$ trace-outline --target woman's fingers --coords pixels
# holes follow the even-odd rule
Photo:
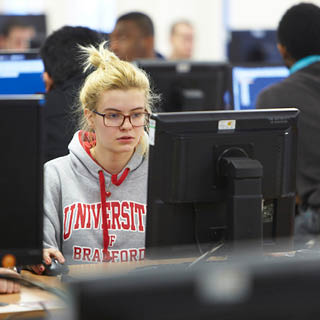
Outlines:
[[[60,263],[64,263],[65,261],[65,259],[62,254],[58,249],[52,248],[47,248],[43,250],[43,262],[47,265],[51,265],[52,261],[52,258],[57,259]],[[43,264],[40,264],[36,265],[32,265],[31,267],[33,271],[34,272],[40,275],[44,273],[45,269],[45,265]]]
[[[40,265],[32,265],[31,267],[33,271],[37,274],[42,274],[44,272],[45,268],[46,267],[42,264],[38,264]]]
[[[57,249],[53,248],[48,248],[43,250],[43,259],[46,264],[49,265],[53,262],[52,261],[51,259],[53,258],[57,259],[60,263],[64,263],[65,261],[65,259],[61,252]]]

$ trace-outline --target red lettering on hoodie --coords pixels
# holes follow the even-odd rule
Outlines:
[[[110,213],[113,213],[109,211],[111,211],[111,204],[110,202],[106,202],[106,214],[107,224],[107,228],[110,229],[110,221],[109,216],[110,218]]]
[[[135,225],[134,214],[134,209],[135,203],[131,202],[130,201],[130,205],[131,221],[131,231],[136,231]]]
[[[90,206],[88,203],[86,206],[88,214],[87,225],[86,224],[86,229],[91,229],[91,215]]]
[[[79,222],[81,222],[81,229],[83,229],[85,228],[85,224],[87,216],[87,206],[84,204],[78,203],[77,206],[77,213],[76,222],[74,226],[74,230],[80,229],[79,228]]]
[[[112,203],[111,201],[112,213],[112,222],[111,229],[115,230],[116,229],[121,229],[120,222],[119,223],[120,211],[120,203],[118,202],[113,201]],[[116,224],[117,222],[117,226],[116,228]]]
[[[127,201],[123,201],[122,204],[121,211],[121,215],[124,220],[125,218],[126,223],[122,221],[121,226],[123,230],[129,230],[130,226],[130,218],[128,212],[129,207],[129,203]]]
[[[103,253],[101,248],[93,248],[77,246],[73,246],[73,259],[78,261],[91,262],[102,262]],[[144,259],[144,255],[145,249],[143,248],[127,248],[129,249],[115,250],[110,250],[111,262],[118,262],[135,261]]]
[[[145,214],[145,206],[141,204],[135,203],[135,208],[137,213],[138,211],[138,216],[139,226],[138,228],[140,232],[144,231],[144,226],[143,221],[142,214]]]
[[[136,249],[129,249],[130,259],[130,261],[137,261],[138,259],[138,250]]]
[[[145,256],[145,248],[139,248],[139,260],[143,260]]]
[[[81,255],[82,249],[81,247],[73,246],[73,260],[81,260]]]
[[[65,207],[64,212],[64,232],[63,236],[64,240],[66,240],[70,238],[72,232],[72,228],[71,227],[73,223],[73,217],[75,206],[75,204],[73,204],[73,205]]]
[[[85,261],[89,261],[89,263],[91,259],[90,258],[91,252],[91,248],[83,248],[83,256],[82,260]]]
[[[110,247],[114,247],[113,246],[116,241],[117,236],[113,234],[109,236],[109,242],[108,246]]]
[[[107,225],[110,230],[118,230],[138,232],[145,232],[144,217],[146,214],[146,206],[139,203],[128,201],[118,202],[120,201],[106,201],[107,217]],[[67,240],[71,237],[73,230],[81,230],[85,229],[90,230],[102,230],[102,218],[101,203],[90,204],[82,203],[77,203],[64,207],[64,230],[63,239]]]
[[[126,250],[121,250],[120,253],[120,261],[123,262],[127,262],[128,260],[128,251]]]
[[[115,259],[117,259],[119,255],[119,250],[113,250],[109,253],[111,253],[111,261],[114,262],[115,262]]]
[[[95,262],[101,262],[100,251],[100,249],[95,248],[94,251],[92,258],[92,261]]]
[[[101,210],[101,203],[97,203],[99,204],[92,204],[91,207],[91,211],[93,216],[94,222],[94,229],[99,229],[100,227],[99,223]]]

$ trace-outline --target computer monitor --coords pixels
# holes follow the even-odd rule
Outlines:
[[[233,106],[235,110],[248,109],[254,109],[256,104],[257,98],[260,92],[266,87],[271,85],[284,79],[289,75],[289,71],[287,67],[283,65],[259,64],[244,64],[242,65],[234,65],[232,68],[232,96]]]
[[[31,51],[19,52],[0,52],[0,96],[3,95],[40,94],[45,93],[45,84],[42,76],[44,69],[43,62],[39,55],[38,51],[30,50]]]
[[[41,104],[43,95],[32,95],[28,96],[15,96],[4,98],[0,96],[0,113],[1,140],[3,144],[3,150],[0,159],[0,166],[2,170],[0,176],[1,204],[0,225],[0,266],[7,266],[8,259],[13,259],[16,265],[39,264],[42,260],[43,214],[43,180],[42,176],[43,158],[43,108]]]
[[[234,64],[251,62],[258,63],[282,63],[282,58],[277,48],[277,30],[260,29],[255,30],[233,30],[229,31],[229,40],[227,46],[227,51],[228,61]]]
[[[315,253],[315,258],[303,259],[292,257],[282,257],[267,259],[253,260],[250,255],[243,255],[241,261],[219,261],[211,262],[201,267],[185,269],[178,268],[166,269],[157,268],[153,271],[135,271],[125,275],[101,276],[90,279],[82,280],[70,284],[70,291],[72,295],[71,313],[68,319],[74,319],[78,320],[107,318],[120,320],[135,319],[171,320],[216,319],[230,320],[235,319],[261,320],[276,319],[318,319],[320,315],[320,305],[318,300],[319,274],[320,260]]]
[[[25,14],[27,15],[21,14],[0,14],[0,35],[4,29],[7,25],[16,23],[28,26],[32,26],[35,30],[35,36],[31,39],[30,48],[40,48],[44,41],[47,35],[47,23],[45,14]]]
[[[156,93],[160,94],[161,98],[160,104],[157,106],[158,111],[167,112],[190,111],[195,111],[225,109],[230,108],[230,91],[229,80],[230,74],[229,65],[225,63],[203,62],[181,61],[147,60],[139,60],[135,62],[139,67],[145,70],[150,77],[151,83],[153,88]]]
[[[215,111],[199,112],[161,113],[151,115],[149,136],[150,141],[147,208],[148,212],[146,220],[146,258],[193,256],[208,251],[220,241],[225,241],[232,249],[241,246],[245,240],[256,250],[292,250],[292,243],[295,209],[295,196],[297,141],[297,118],[299,111],[295,109],[275,109],[270,110]]]

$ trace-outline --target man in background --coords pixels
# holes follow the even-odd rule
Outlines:
[[[185,20],[181,20],[174,23],[171,28],[170,33],[171,55],[170,53],[169,59],[174,60],[187,60],[192,58],[194,43],[194,29],[192,25],[189,21]]]
[[[0,38],[0,49],[9,50],[25,50],[30,48],[32,39],[36,36],[36,31],[34,26],[25,23],[17,19],[10,19],[4,26],[1,33]]]
[[[83,67],[80,55],[79,45],[85,46],[92,45],[97,46],[102,40],[99,33],[88,28],[65,26],[52,33],[45,41],[40,51],[44,64],[44,72],[43,76],[46,86],[45,109],[44,107],[46,136],[45,143],[45,161],[50,160],[54,158],[68,154],[68,145],[76,129],[76,124],[73,119],[75,118],[73,112],[74,108],[77,103],[78,94],[80,87],[86,76],[83,72]]]
[[[296,218],[295,225],[295,236],[298,246],[314,242],[320,232],[320,150],[319,146],[320,136],[320,7],[310,3],[301,3],[288,9],[282,18],[278,26],[278,48],[286,65],[290,70],[290,76],[279,83],[275,84],[261,92],[257,101],[257,108],[280,108],[295,107],[301,110],[298,125],[299,130],[298,141],[297,178],[297,202],[299,206],[299,213]]]
[[[139,59],[145,59],[164,58],[154,50],[154,26],[150,17],[143,13],[139,12],[131,12],[121,16],[118,18],[114,29],[110,36],[110,49],[121,59],[127,61],[133,61]]]

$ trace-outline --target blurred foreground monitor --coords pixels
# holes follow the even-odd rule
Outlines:
[[[220,319],[224,320],[243,319],[254,320],[311,319],[320,319],[320,305],[318,301],[318,290],[320,283],[320,263],[319,254],[312,258],[301,259],[290,255],[279,257],[266,257],[258,259],[242,253],[240,260],[207,262],[201,265],[185,265],[169,266],[162,269],[160,264],[134,270],[125,275],[91,277],[71,283],[69,287],[72,295],[71,313],[68,319],[100,319],[104,318],[121,320],[128,319],[180,320],[207,319]]]

